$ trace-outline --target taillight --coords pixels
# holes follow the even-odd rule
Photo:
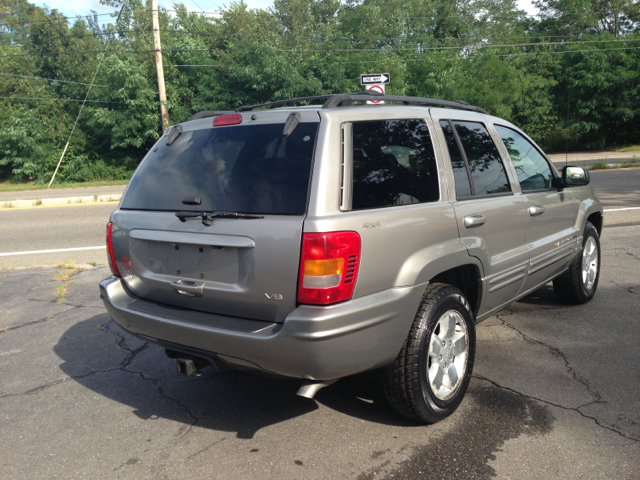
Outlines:
[[[298,303],[326,305],[350,299],[352,296],[357,277],[360,256],[361,244],[359,233],[348,231],[344,232],[314,233],[304,234],[303,239],[298,290]]]
[[[242,123],[242,116],[239,114],[232,114],[228,115],[223,115],[214,117],[213,122],[213,127],[217,126],[236,125]]]
[[[113,251],[112,238],[112,226],[113,226],[112,222],[109,222],[106,227],[106,244],[108,261],[110,269],[113,275],[120,276],[120,273],[116,264],[114,255]]]

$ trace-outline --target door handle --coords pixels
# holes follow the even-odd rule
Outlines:
[[[529,207],[529,212],[530,216],[537,216],[542,214],[546,211],[544,206],[536,205],[537,206],[533,206]]]
[[[171,287],[178,293],[183,295],[195,297],[202,297],[204,293],[204,288],[203,290],[204,283],[198,284],[196,282],[185,280],[179,280],[179,281],[171,283]]]
[[[474,214],[476,215],[471,215],[464,217],[464,224],[466,228],[470,228],[477,227],[483,225],[486,221],[486,217],[482,215],[480,215]]]

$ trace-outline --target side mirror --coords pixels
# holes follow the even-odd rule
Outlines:
[[[565,166],[562,171],[562,180],[565,186],[569,187],[574,186],[583,186],[589,184],[590,180],[589,171],[581,167],[571,166]]]

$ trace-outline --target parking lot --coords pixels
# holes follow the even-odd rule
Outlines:
[[[346,378],[319,392],[314,401],[295,396],[299,382],[268,380],[237,372],[218,374],[210,369],[200,378],[177,376],[174,363],[160,349],[127,335],[109,318],[97,293],[97,282],[109,274],[105,266],[81,271],[59,268],[0,270],[0,415],[0,463],[3,478],[432,478],[640,478],[640,321],[640,225],[604,228],[601,284],[593,302],[573,308],[559,304],[549,286],[478,325],[477,355],[471,387],[461,407],[451,418],[432,426],[418,425],[395,415],[385,402],[376,372]]]

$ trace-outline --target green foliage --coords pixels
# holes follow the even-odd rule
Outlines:
[[[561,150],[596,148],[640,142],[640,49],[640,12],[637,0],[539,0],[540,19],[530,19],[517,10],[516,0],[290,0],[276,0],[268,10],[251,10],[243,3],[232,3],[216,18],[188,11],[183,3],[175,4],[175,12],[159,11],[169,115],[172,123],[180,123],[199,110],[222,109],[295,97],[360,90],[359,74],[370,72],[389,72],[392,80],[387,93],[465,100],[519,125],[546,148]],[[48,181],[60,157],[81,105],[96,70],[97,75],[87,99],[109,103],[86,103],[57,176],[60,182],[126,179],[162,133],[149,1],[128,0],[119,25],[99,25],[96,18],[68,23],[59,12],[35,6],[24,0],[0,0],[0,97],[24,97],[0,99],[0,181]],[[118,11],[123,0],[100,0]],[[100,66],[104,48],[110,51]]]
[[[52,164],[55,168],[55,147],[49,137],[45,122],[37,118],[35,110],[20,109],[7,121],[3,122],[0,132],[0,167],[7,176],[12,176],[16,181],[35,180],[41,180],[51,168]]]

